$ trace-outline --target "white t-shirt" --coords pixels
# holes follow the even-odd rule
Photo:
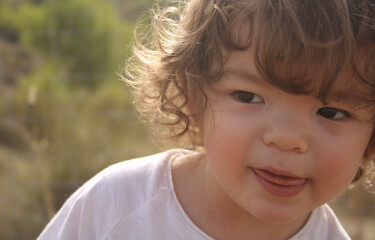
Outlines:
[[[99,239],[133,239],[138,240],[161,239],[165,240],[192,239],[196,240],[213,239],[195,225],[183,210],[175,194],[171,174],[171,160],[182,154],[195,154],[185,150],[172,150],[143,158],[122,162],[109,167],[87,182],[68,199],[60,210],[47,226],[37,240],[78,239],[90,240]],[[326,204],[314,210],[308,221],[302,229],[290,239],[338,240],[350,238],[340,224],[332,210]]]

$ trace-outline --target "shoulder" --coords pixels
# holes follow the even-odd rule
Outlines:
[[[79,203],[80,202],[85,202],[86,206],[92,204],[97,206],[102,201],[114,203],[131,198],[136,198],[135,194],[145,197],[150,194],[155,194],[159,189],[154,187],[161,184],[164,185],[169,159],[174,156],[172,151],[169,151],[145,157],[124,161],[110,166],[103,170],[83,185],[68,199],[67,204],[71,202]]]
[[[169,186],[170,164],[171,160],[182,155],[191,154],[191,152],[183,149],[174,149],[142,158],[133,159],[115,164],[105,169],[92,179],[92,182],[87,184],[94,188],[103,189],[103,190],[111,193],[111,195],[117,195],[121,192],[132,193],[137,193],[142,195],[146,198],[165,190],[171,186]],[[124,195],[118,196],[123,197]]]
[[[94,199],[98,199],[105,197],[107,202],[110,197],[120,200],[125,199],[129,200],[129,198],[142,202],[161,192],[170,190],[169,181],[169,165],[171,160],[181,154],[186,154],[187,151],[176,149],[141,158],[133,159],[112,165],[101,172],[87,183],[87,191],[95,195],[100,194]],[[134,209],[135,206],[128,205],[129,209]],[[101,194],[103,190],[106,194],[105,195]]]
[[[154,187],[161,184],[164,185],[169,161],[173,156],[173,151],[169,151],[141,158],[133,159],[118,163],[110,166],[99,173],[81,187],[78,191],[82,197],[88,198],[88,200],[97,202],[103,199],[106,201],[114,201],[123,199],[127,199],[134,196],[135,192],[147,198],[147,195],[156,193],[159,189]]]
[[[349,240],[351,239],[340,223],[332,209],[326,204],[325,204],[315,209],[303,229],[302,229],[292,238],[289,240],[306,239],[310,239],[333,240]]]
[[[42,233],[39,239],[104,239],[118,222],[129,216],[155,197],[161,194],[169,194],[172,189],[169,185],[169,164],[171,159],[181,154],[186,154],[188,151],[180,150],[172,150],[146,157],[124,161],[113,165],[103,170],[77,190],[64,204]]]

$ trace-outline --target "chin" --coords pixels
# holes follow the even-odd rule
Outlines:
[[[296,221],[305,221],[309,215],[310,214],[297,215],[294,213],[285,209],[286,210],[278,209],[265,209],[265,211],[258,212],[252,215],[254,216],[260,220],[267,223],[279,225],[285,224]]]

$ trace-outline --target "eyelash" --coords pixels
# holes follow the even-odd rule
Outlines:
[[[346,119],[351,117],[350,113],[347,112],[347,111],[331,107],[324,107],[322,108],[321,108],[316,112],[320,115],[325,118],[333,120],[341,120]]]
[[[264,102],[263,98],[256,94],[251,92],[245,91],[240,91],[240,90],[232,93],[232,96],[238,101],[244,103],[262,103]]]

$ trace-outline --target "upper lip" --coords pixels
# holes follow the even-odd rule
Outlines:
[[[296,175],[290,172],[282,170],[278,170],[270,167],[265,167],[267,168],[252,168],[255,173],[259,176],[266,180],[275,184],[281,185],[290,186],[300,185],[305,183],[307,179]]]

